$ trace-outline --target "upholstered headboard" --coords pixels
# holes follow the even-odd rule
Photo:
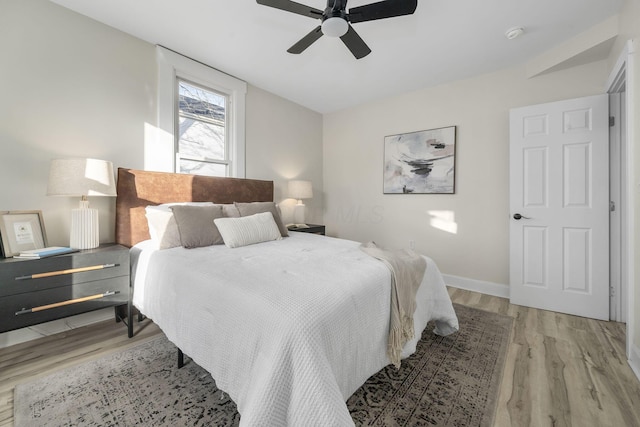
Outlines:
[[[273,182],[249,179],[211,177],[194,175],[160,172],[156,172],[119,168],[118,172],[116,210],[116,242],[125,246],[130,247],[141,241],[149,239],[149,232],[145,214],[145,206],[176,202],[209,201],[222,204],[238,202],[273,201]]]

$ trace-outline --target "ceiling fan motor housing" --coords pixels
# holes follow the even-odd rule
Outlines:
[[[346,6],[347,0],[327,0],[327,5],[324,11],[323,19],[334,17],[341,17],[346,20],[347,13],[346,12]]]

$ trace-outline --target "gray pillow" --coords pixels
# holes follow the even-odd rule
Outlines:
[[[280,214],[274,202],[260,202],[242,203],[236,202],[235,204],[238,209],[241,217],[250,216],[259,213],[267,212],[271,212],[280,232],[282,237],[288,237],[288,232],[282,221]]]
[[[175,219],[170,207],[178,205],[203,206],[201,205],[213,206],[212,202],[177,202],[175,203],[167,203],[155,206],[147,206],[145,209],[149,230],[151,240],[154,241],[159,249],[166,249],[181,246],[180,236]],[[236,210],[235,206],[231,205]]]
[[[223,217],[223,213],[222,206],[218,205],[206,206],[192,206],[185,205],[181,206],[171,206],[179,233],[182,246],[188,249],[207,246],[224,243],[222,238],[214,222],[214,219]]]

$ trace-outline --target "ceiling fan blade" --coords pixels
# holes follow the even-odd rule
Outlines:
[[[286,51],[293,54],[300,54],[323,35],[321,28],[321,26],[318,26],[295,44]]]
[[[349,9],[348,18],[351,23],[355,23],[381,19],[392,17],[407,15],[413,14],[417,7],[417,0],[387,0]]]
[[[371,53],[371,50],[363,40],[356,32],[350,24],[347,33],[340,37],[346,46],[357,59],[361,59]]]
[[[323,12],[322,10],[317,9],[302,4],[287,0],[257,0],[257,3],[263,5],[294,13],[301,15],[306,16],[313,18],[322,18]]]

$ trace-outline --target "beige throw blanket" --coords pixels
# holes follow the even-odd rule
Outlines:
[[[414,251],[406,249],[392,251],[379,248],[374,242],[362,243],[360,248],[369,255],[383,262],[391,270],[391,298],[389,334],[387,351],[389,358],[396,368],[400,368],[400,358],[402,349],[405,343],[414,337],[414,326],[413,317],[416,307],[415,297],[418,289],[423,279],[426,268],[426,260]]]

